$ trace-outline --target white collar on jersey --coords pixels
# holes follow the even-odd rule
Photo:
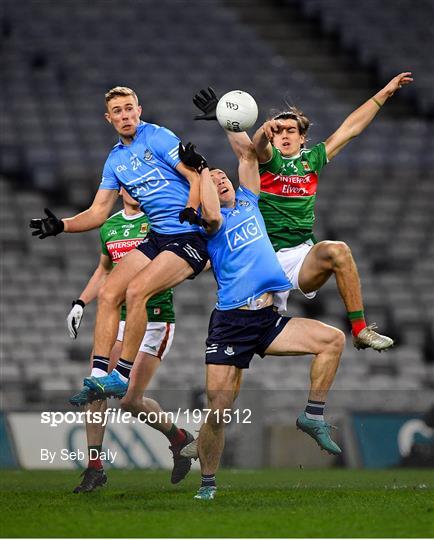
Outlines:
[[[285,156],[281,155],[282,158],[285,159],[295,159],[300,157],[301,156],[301,152],[297,153],[296,155],[292,156]]]
[[[124,208],[121,212],[122,212],[122,217],[126,220],[134,220],[144,216],[144,212],[140,212],[136,214],[132,215],[126,215]]]

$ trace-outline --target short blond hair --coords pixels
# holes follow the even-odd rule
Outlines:
[[[105,102],[107,107],[109,102],[109,101],[116,97],[123,96],[133,96],[138,104],[138,98],[135,92],[131,89],[127,87],[118,86],[109,90],[105,95]]]

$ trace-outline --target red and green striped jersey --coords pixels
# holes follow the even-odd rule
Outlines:
[[[269,236],[275,251],[285,248],[296,246],[310,239],[316,242],[313,232],[313,226],[315,218],[314,209],[319,173],[327,162],[325,143],[320,143],[309,149],[301,149],[298,155],[291,157],[284,157],[279,150],[273,146],[272,158],[266,163],[260,165],[261,187],[259,206],[265,222]]]
[[[142,212],[128,217],[123,210],[114,214],[104,223],[100,229],[100,236],[102,253],[110,257],[114,266],[130,251],[138,246],[146,236],[150,229],[149,221],[146,215]],[[156,295],[149,300],[147,304],[147,313],[149,322],[175,322],[175,317],[173,305],[173,289],[169,289]],[[126,307],[124,304],[121,311],[121,320],[126,320]]]

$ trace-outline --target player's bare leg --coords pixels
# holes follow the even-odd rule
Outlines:
[[[345,305],[350,322],[352,326],[353,342],[356,348],[364,348],[371,347],[376,350],[384,350],[393,346],[393,340],[387,336],[383,336],[374,331],[375,325],[367,326],[364,317],[364,311],[360,280],[357,267],[349,247],[343,242],[323,241],[312,247],[302,264],[298,278],[300,289],[305,293],[316,291],[335,273],[337,287]]]
[[[188,432],[179,428],[172,422],[170,414],[165,413],[157,401],[144,397],[144,393],[150,382],[160,363],[160,358],[145,352],[139,351],[136,357],[131,373],[130,381],[127,393],[121,402],[122,409],[129,412],[134,416],[140,415],[142,420],[147,419],[151,412],[150,421],[146,420],[147,424],[161,433],[166,436],[171,445],[169,447],[173,454],[174,464],[171,477],[171,481],[175,484],[183,480],[188,473],[191,467],[191,458],[186,458],[180,455],[181,449],[193,440],[193,436]]]
[[[297,426],[315,439],[321,448],[333,454],[341,454],[339,446],[331,440],[329,431],[331,426],[325,422],[323,416],[326,398],[334,380],[345,343],[345,336],[340,330],[315,320],[300,318],[293,318],[286,325],[282,332],[278,335],[265,352],[270,355],[296,355],[315,354],[311,365],[310,378],[310,388],[306,410],[297,418]]]
[[[199,437],[198,437],[183,448],[180,455],[193,459],[197,459],[199,457],[198,448]],[[235,383],[235,387],[233,393],[233,403],[235,402],[239,394],[241,386],[243,375],[243,370],[239,369],[237,375],[237,379]]]
[[[268,355],[280,356],[313,354],[314,358],[311,367],[311,384],[309,398],[316,400],[325,400],[332,384],[338,367],[345,341],[344,333],[333,327],[318,321],[302,318],[292,318],[270,345],[265,352]]]
[[[242,371],[234,366],[218,365],[207,365],[206,380],[209,413],[200,431],[198,442],[198,449],[201,466],[202,480],[201,486],[195,498],[205,500],[213,499],[216,491],[215,474],[219,466],[224,447],[224,428],[223,415],[224,411],[232,408],[233,402],[239,391],[241,382]]]
[[[147,328],[147,320],[146,305],[148,300],[156,294],[175,286],[186,279],[193,273],[193,269],[184,259],[169,251],[164,251],[132,276],[126,290],[126,300],[127,314],[121,356],[115,368],[109,376],[98,378],[93,377],[84,379],[84,384],[93,390],[104,393],[108,397],[123,397],[127,391],[131,371],[142,340]],[[111,304],[111,310],[122,303],[120,291],[123,287],[118,287],[118,297],[107,292],[107,297],[115,299]],[[136,251],[137,256],[142,256],[145,261],[149,260],[140,252]],[[126,284],[125,280],[121,280],[122,285]],[[140,266],[139,260],[135,261]]]
[[[126,293],[127,315],[124,339],[121,358],[129,362],[133,362],[138,350],[147,326],[146,309],[146,303],[154,295],[177,285],[194,273],[191,267],[184,259],[169,251],[163,251],[144,268],[136,274],[129,284]]]
[[[149,258],[139,251],[133,250],[126,255],[116,266],[110,273],[99,292],[94,341],[94,354],[100,356],[108,358],[115,343],[119,325],[120,309],[125,299],[128,284],[133,278],[137,274],[151,262]],[[144,334],[142,333],[141,340]]]
[[[103,399],[86,404],[85,408],[86,414],[91,414],[93,420],[97,419],[100,414],[101,422],[94,421],[90,422],[86,421],[86,433],[88,452],[88,466],[82,474],[83,477],[80,483],[73,491],[75,493],[92,492],[98,487],[102,487],[107,481],[107,477],[104,470],[102,462],[100,458],[105,429],[103,424],[104,418],[104,414],[107,408],[107,400]]]
[[[303,262],[298,278],[300,287],[303,292],[307,293],[315,291],[325,284],[332,274],[335,274],[337,286],[348,312],[352,311],[363,310],[363,305],[360,280],[357,269],[350,249],[344,242],[322,241],[312,247]]]
[[[104,398],[85,404],[85,411],[90,413],[93,421],[91,422],[86,421],[86,437],[88,449],[88,465],[83,474],[83,478],[80,484],[74,489],[74,493],[90,492],[103,485],[108,481],[100,458],[105,430],[104,414],[107,408],[107,400]],[[119,358],[122,344],[117,340],[111,351],[108,369],[109,373],[113,369]],[[90,364],[91,370],[93,363],[93,355],[92,353]],[[96,421],[100,417],[100,422]]]
[[[153,400],[144,397],[144,393],[160,364],[161,360],[156,356],[140,351],[136,357],[133,368],[131,372],[130,382],[127,393],[121,402],[122,409],[129,412],[135,416],[142,412],[146,415],[150,412],[157,413],[163,412],[158,403]]]

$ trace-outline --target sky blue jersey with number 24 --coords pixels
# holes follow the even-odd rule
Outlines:
[[[258,206],[259,197],[245,187],[240,187],[236,192],[235,208],[221,208],[223,220],[221,227],[215,234],[207,235],[208,241],[207,245],[212,267],[218,286],[216,309],[227,310],[237,308],[249,303],[266,292],[287,290],[293,287],[281,267],[266,231],[265,225]]]
[[[99,189],[119,190],[122,186],[136,200],[149,219],[153,230],[163,234],[174,234],[190,232],[199,230],[198,226],[179,222],[178,215],[181,210],[185,208],[189,195],[190,183],[174,168],[181,162],[178,153],[179,138],[166,128],[147,123],[141,123],[137,128],[136,136],[130,145],[125,145],[120,141],[114,146],[108,157],[104,166],[102,178]]]

